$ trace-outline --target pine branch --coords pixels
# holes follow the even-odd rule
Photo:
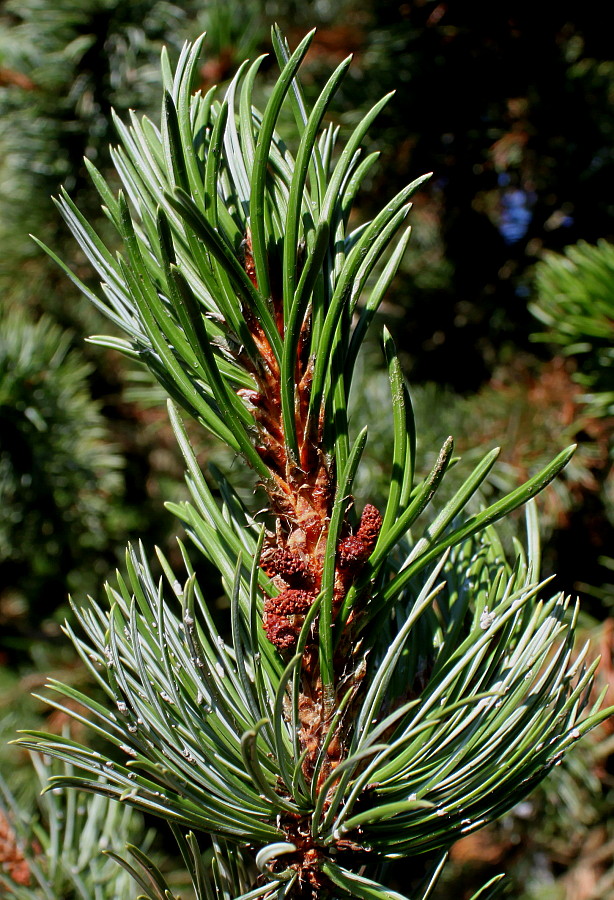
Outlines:
[[[307,35],[292,54],[276,29],[272,38],[282,69],[263,112],[251,102],[259,61],[241,68],[222,99],[192,91],[203,40],[185,48],[173,75],[166,60],[162,127],[133,116],[130,126],[117,122],[121,145],[112,153],[123,187],[117,197],[91,165],[92,177],[123,246],[114,257],[66,194],[57,205],[101,280],[100,297],[81,287],[127,336],[96,339],[147,364],[175,403],[247,460],[267,492],[267,528],[259,527],[227,481],[220,478],[220,509],[192,451],[178,411],[171,402],[170,415],[185,460],[192,501],[168,506],[184,523],[196,551],[216,565],[231,603],[231,640],[219,633],[187,550],[181,546],[186,571],[179,577],[160,553],[163,580],[155,583],[144,550],[128,549],[125,576],[107,589],[107,602],[74,607],[79,627],[65,629],[109,702],[107,706],[63,684],[52,685],[59,696],[79,702],[87,713],[68,712],[115,745],[119,763],[71,739],[32,734],[22,742],[74,765],[74,773],[53,777],[49,783],[99,793],[171,822],[199,895],[209,897],[195,846],[183,829],[205,832],[231,847],[227,861],[243,873],[213,888],[222,897],[396,896],[374,880],[386,858],[441,855],[455,840],[503,814],[543,778],[566,750],[610,711],[584,712],[595,670],[573,652],[575,614],[563,596],[540,600],[538,530],[530,513],[528,548],[507,559],[493,525],[541,491],[562,470],[573,450],[565,451],[533,478],[476,514],[464,512],[495,463],[496,453],[487,454],[447,503],[422,524],[451,465],[453,442],[448,438],[429,477],[415,483],[415,424],[392,338],[384,336],[394,425],[393,474],[383,515],[369,502],[357,515],[351,489],[368,435],[352,435],[346,412],[358,351],[406,248],[409,199],[426,179],[420,177],[388,202],[372,222],[351,230],[352,203],[373,157],[361,161],[360,144],[386,97],[363,118],[335,158],[335,131],[317,132],[350,63],[342,62],[309,110],[296,75],[313,35]],[[277,130],[285,105],[295,113],[298,149],[294,157]],[[132,849],[128,868],[138,880],[149,863]],[[160,875],[151,869],[151,897],[168,896]],[[412,896],[426,898],[436,876],[433,872]],[[246,852],[259,874],[247,875]],[[492,882],[480,896],[494,896]]]

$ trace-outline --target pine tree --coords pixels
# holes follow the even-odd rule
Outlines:
[[[15,617],[11,624],[6,609],[0,642],[4,650],[16,637],[10,624],[29,630],[39,627],[65,600],[67,589],[81,592],[94,589],[113,568],[114,554],[112,535],[123,497],[122,458],[111,442],[99,402],[91,398],[88,380],[92,367],[72,345],[73,336],[44,315],[36,322],[24,309],[10,308],[0,311],[0,535],[0,595],[25,608],[25,615]]]
[[[351,490],[367,440],[366,429],[354,435],[347,406],[360,347],[406,249],[410,229],[402,230],[421,177],[390,199],[371,222],[353,228],[352,203],[377,154],[360,155],[361,141],[389,96],[372,107],[337,152],[338,129],[321,124],[351,61],[341,62],[309,110],[296,74],[313,38],[309,33],[292,53],[276,29],[272,38],[281,71],[262,112],[251,97],[262,58],[243,64],[220,101],[215,92],[191,92],[203,41],[185,47],[174,73],[163,54],[164,97],[161,126],[133,115],[129,126],[117,120],[121,144],[112,153],[123,187],[117,196],[90,162],[87,166],[123,248],[115,257],[65,193],[58,203],[66,222],[100,277],[102,291],[96,295],[61,262],[69,276],[125,335],[92,339],[145,364],[169,393],[169,415],[183,454],[192,501],[168,506],[185,525],[193,547],[180,545],[186,571],[181,575],[158,553],[163,578],[156,580],[145,549],[128,548],[125,573],[107,588],[107,602],[75,605],[78,627],[65,630],[110,703],[104,704],[64,684],[53,687],[70,702],[67,711],[113,745],[108,755],[70,738],[31,733],[22,743],[73,766],[49,783],[104,795],[170,823],[198,897],[401,897],[383,886],[389,859],[412,859],[404,890],[414,900],[428,896],[453,842],[505,813],[539,783],[572,744],[607,715],[597,700],[585,714],[595,667],[572,649],[577,612],[562,595],[541,599],[538,528],[532,504],[527,505],[528,541],[507,554],[493,525],[542,490],[570,460],[571,447],[527,482],[476,513],[466,507],[496,463],[497,451],[487,453],[438,509],[438,490],[454,460],[452,438],[446,440],[428,477],[415,478],[415,429],[410,399],[391,336],[383,333],[394,435],[389,493],[381,511],[368,501],[357,511]],[[178,407],[219,438],[255,471],[266,497],[266,509],[256,516],[220,475],[220,505],[191,448]],[[220,630],[196,571],[202,556],[218,568],[230,605],[230,634]],[[175,896],[163,876],[140,849],[122,861],[151,900]],[[296,152],[280,136],[282,110],[291,110],[295,120]],[[196,833],[211,835],[215,856],[210,873],[204,865]],[[493,881],[478,896],[494,896]]]
[[[596,246],[582,242],[568,246],[563,255],[550,253],[536,266],[536,297],[530,309],[547,330],[533,338],[555,345],[562,353],[576,358],[578,364],[577,381],[590,392],[587,398],[589,410],[596,416],[611,416],[614,412],[614,381],[612,375],[614,355],[612,348],[614,299],[612,276],[614,272],[614,246],[602,239]]]

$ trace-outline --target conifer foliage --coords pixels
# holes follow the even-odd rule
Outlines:
[[[578,364],[577,381],[589,391],[587,398],[590,411],[596,416],[611,416],[614,412],[614,381],[612,374],[614,353],[612,349],[614,294],[612,287],[612,278],[614,271],[614,246],[602,239],[596,246],[583,242],[567,247],[563,255],[549,254],[538,264],[536,271],[537,296],[530,309],[546,330],[534,336],[535,340],[546,341],[561,349],[562,353],[576,358]]]
[[[527,549],[517,546],[508,560],[493,524],[536,495],[567,464],[572,447],[524,484],[475,514],[463,511],[493,467],[498,453],[488,452],[449,500],[437,509],[438,488],[453,460],[453,439],[447,439],[431,472],[423,479],[414,472],[416,438],[410,399],[391,337],[382,335],[394,425],[393,470],[385,506],[354,509],[352,486],[368,436],[365,430],[353,435],[347,412],[352,377],[362,342],[406,249],[409,199],[425,179],[419,178],[390,199],[372,221],[354,228],[351,204],[378,154],[361,155],[361,141],[389,96],[371,108],[339,150],[337,128],[323,124],[328,105],[351,64],[348,58],[334,71],[311,109],[307,107],[297,74],[313,34],[292,51],[275,28],[273,42],[281,71],[261,112],[251,98],[262,58],[242,65],[224,94],[192,92],[204,39],[185,47],[174,72],[163,54],[164,97],[160,127],[146,118],[117,123],[120,141],[112,156],[123,187],[117,196],[91,164],[87,166],[123,248],[114,256],[66,194],[58,208],[101,279],[96,295],[61,262],[69,276],[125,335],[92,339],[145,364],[168,392],[170,417],[185,460],[192,501],[168,506],[185,525],[193,547],[180,546],[186,571],[177,574],[159,553],[162,579],[155,580],[145,549],[128,548],[125,573],[107,588],[108,602],[76,605],[77,627],[66,630],[109,702],[105,705],[63,684],[53,685],[73,714],[116,748],[107,756],[68,737],[31,734],[23,742],[72,766],[49,783],[101,794],[170,822],[198,897],[400,897],[382,884],[387,859],[421,857],[420,876],[406,888],[413,900],[428,896],[451,843],[507,811],[549,772],[570,745],[605,716],[598,702],[585,714],[594,671],[573,648],[575,614],[564,596],[540,599],[538,527],[529,504]],[[225,479],[219,479],[220,504],[190,445],[178,407],[227,444],[254,469],[268,498],[265,514],[254,517]],[[230,601],[230,633],[220,633],[195,571],[194,556],[202,554],[218,568]],[[149,898],[174,897],[162,874],[134,847],[123,862]],[[296,148],[293,154],[279,132],[288,110],[294,115]],[[207,871],[196,835],[212,836],[215,862]],[[494,883],[479,894],[493,896]]]
[[[18,597],[27,607],[26,628],[41,624],[65,598],[67,590],[88,590],[96,583],[94,574],[112,540],[113,520],[122,497],[121,456],[111,444],[99,403],[90,398],[87,380],[91,367],[71,345],[71,336],[45,315],[35,322],[23,309],[6,307],[0,311],[0,508],[0,582],[2,594]],[[0,643],[6,647],[11,630],[5,619]],[[89,575],[79,574],[77,560],[87,560]]]

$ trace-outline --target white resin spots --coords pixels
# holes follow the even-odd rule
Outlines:
[[[483,630],[488,630],[496,619],[496,616],[494,612],[490,612],[488,607],[486,606],[483,611],[480,618],[480,628]]]

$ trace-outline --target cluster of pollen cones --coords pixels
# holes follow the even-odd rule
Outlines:
[[[266,599],[264,607],[264,628],[269,639],[281,652],[294,649],[305,616],[319,591],[322,573],[322,557],[316,553],[309,555],[305,550],[305,532],[298,527],[286,537],[283,533],[275,538],[271,537],[262,554],[261,564],[267,575],[271,576],[280,588],[279,595]],[[337,547],[333,611],[337,610],[349,587],[374,549],[381,524],[381,516],[374,506],[367,504],[364,508],[359,527],[355,534],[349,534],[340,541]],[[324,543],[321,535],[315,549]],[[288,549],[292,541],[295,549]],[[300,542],[303,546],[296,546]]]

